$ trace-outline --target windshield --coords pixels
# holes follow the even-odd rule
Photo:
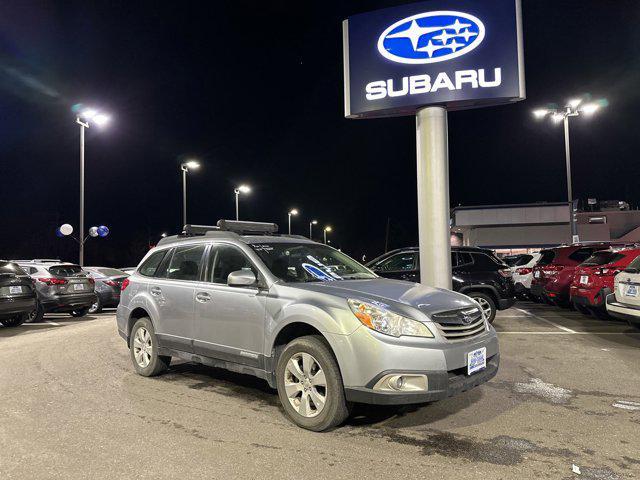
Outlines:
[[[280,279],[291,283],[304,282],[332,281],[376,278],[376,276],[363,266],[343,253],[321,244],[307,243],[277,243],[263,243],[250,245],[271,272]]]
[[[533,255],[523,254],[522,255],[506,256],[502,259],[508,266],[512,267],[516,267],[525,265],[529,263],[533,259]]]
[[[0,274],[26,275],[27,275],[25,271],[15,263],[7,262],[0,262]]]
[[[49,272],[53,275],[62,277],[73,276],[83,273],[82,268],[78,265],[60,265],[56,266],[49,267]]]

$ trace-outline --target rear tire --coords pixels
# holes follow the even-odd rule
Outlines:
[[[9,318],[0,320],[0,324],[1,324],[5,327],[16,327],[23,324],[26,320],[28,318],[28,314],[22,314]]]
[[[472,292],[467,295],[480,304],[483,314],[489,323],[493,323],[497,312],[495,302],[492,297],[484,293],[476,292]]]
[[[585,306],[574,303],[574,308],[579,312],[585,315],[590,316],[591,316],[591,310]]]
[[[90,307],[86,307],[84,308],[72,311],[71,313],[72,317],[79,318],[86,316],[89,311]]]
[[[591,313],[597,318],[601,320],[611,320],[611,318],[606,310],[607,309],[592,307],[594,308],[590,308]]]
[[[157,376],[167,370],[170,364],[171,356],[164,356],[158,355],[158,344],[153,325],[149,318],[143,317],[136,321],[131,331],[129,343],[130,355],[134,368],[139,375],[147,377]]]
[[[276,373],[277,388],[279,397],[286,414],[296,425],[309,430],[319,432],[331,429],[341,424],[349,416],[350,406],[345,398],[343,382],[338,364],[330,348],[321,336],[304,336],[293,340],[286,346],[278,358]]]
[[[32,323],[41,322],[44,316],[44,308],[40,302],[37,302],[36,309],[28,314],[27,315],[27,319],[24,321],[27,323]]]

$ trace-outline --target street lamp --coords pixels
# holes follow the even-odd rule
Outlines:
[[[239,194],[242,193],[246,194],[250,193],[251,189],[249,186],[245,185],[240,185],[240,186],[234,189],[235,197],[235,201],[236,219],[238,222],[239,218]]]
[[[162,232],[160,236],[161,238],[165,238],[169,235],[165,232],[164,232],[163,233]]]
[[[190,170],[197,170],[200,166],[199,162],[193,160],[184,161],[180,166],[182,173],[183,199],[183,226],[187,224],[187,198],[186,177],[186,173]]]
[[[297,216],[299,212],[295,207],[288,212],[288,232],[290,236],[291,234],[291,220],[292,216]]]
[[[324,243],[327,244],[327,234],[328,232],[332,232],[332,227],[330,226],[325,226],[323,231],[324,235]]]
[[[80,127],[80,210],[79,233],[79,265],[84,266],[84,245],[85,241],[84,234],[84,194],[85,158],[85,129],[89,128],[91,124],[101,127],[105,126],[110,120],[109,116],[94,109],[88,108],[79,111],[76,117],[76,122]]]
[[[309,224],[309,237],[312,241],[312,233],[313,225],[317,225],[318,223],[318,221],[316,220],[311,220]]]
[[[577,243],[579,240],[576,221],[574,214],[574,202],[572,189],[570,151],[569,122],[569,118],[584,115],[590,116],[607,104],[606,100],[601,99],[593,102],[586,102],[581,98],[575,98],[568,101],[565,107],[561,109],[553,108],[541,108],[533,111],[533,115],[538,119],[542,119],[548,116],[552,119],[554,123],[564,122],[565,159],[566,163],[567,186],[568,200],[570,207],[570,226],[572,243]]]

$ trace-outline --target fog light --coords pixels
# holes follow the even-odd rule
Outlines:
[[[398,390],[402,390],[403,387],[405,383],[404,377],[400,376],[396,377],[392,377],[389,381],[390,386],[395,389]]]
[[[408,374],[390,374],[386,375],[376,382],[373,388],[375,390],[389,391],[396,392],[400,391],[407,392],[428,391],[428,380],[426,375],[418,374]]]

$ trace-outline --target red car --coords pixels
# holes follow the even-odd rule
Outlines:
[[[607,242],[597,242],[599,243],[576,244],[541,251],[542,256],[534,268],[531,289],[531,294],[550,303],[561,305],[568,305],[570,298],[570,287],[573,280],[574,271],[577,266],[590,257],[597,251],[609,249],[613,244]]]
[[[614,292],[614,277],[628,266],[640,253],[640,248],[617,249],[599,251],[576,268],[573,281],[570,290],[570,297],[577,310],[587,313],[587,309],[597,315],[602,317],[606,316],[605,300],[607,295]]]

